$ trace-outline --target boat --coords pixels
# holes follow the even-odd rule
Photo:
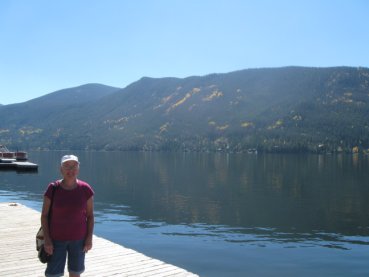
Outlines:
[[[8,148],[4,145],[0,145],[0,159],[4,158],[7,159],[15,159],[20,161],[25,161],[28,159],[27,152],[22,151],[18,151],[14,152],[8,150]]]
[[[38,169],[38,165],[30,162],[28,160],[28,156],[27,152],[22,151],[18,151],[14,152],[9,150],[5,145],[0,145],[0,169],[6,169],[27,170],[36,170]]]

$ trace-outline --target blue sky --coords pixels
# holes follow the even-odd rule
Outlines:
[[[0,104],[7,104],[23,102],[58,90],[88,83],[100,83],[122,88],[144,77],[184,77],[214,73],[224,73],[247,68],[280,67],[293,65],[298,66],[328,67],[335,66],[354,66],[369,67],[369,0],[258,0],[252,1],[242,0],[93,0],[0,0]]]

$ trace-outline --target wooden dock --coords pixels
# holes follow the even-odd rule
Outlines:
[[[0,203],[0,247],[1,251],[0,268],[0,276],[18,277],[33,276],[44,276],[45,266],[38,261],[35,243],[35,235],[40,225],[40,213],[23,205],[12,203]],[[140,253],[109,241],[100,237],[94,236],[93,243],[93,249],[86,254],[86,270],[82,275],[83,277],[92,276],[90,277],[117,276],[178,276],[199,276],[183,269],[156,259],[151,258]],[[64,276],[68,276],[67,268]]]

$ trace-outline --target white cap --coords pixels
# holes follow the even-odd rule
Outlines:
[[[76,161],[79,165],[79,161],[77,156],[73,155],[67,155],[63,156],[61,160],[61,164],[65,163],[63,162],[72,161]]]

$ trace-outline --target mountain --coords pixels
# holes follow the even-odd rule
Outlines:
[[[369,68],[336,67],[328,68],[284,67],[280,68],[248,69],[228,73],[182,78],[143,78],[122,89],[96,84],[91,84],[59,91],[47,95],[24,103],[0,106],[0,143],[13,147],[33,149],[157,150],[204,151],[246,151],[250,148],[256,148],[260,151],[351,151],[353,147],[365,149],[369,147]]]
[[[40,125],[47,124],[52,118],[56,121],[60,121],[62,114],[69,114],[71,110],[77,110],[86,105],[93,105],[102,98],[120,89],[118,88],[97,84],[87,84],[78,87],[65,89],[51,93],[41,97],[18,104],[4,105],[0,107],[0,116],[3,118],[2,123],[6,123],[6,125],[13,124],[19,127],[25,126]]]

